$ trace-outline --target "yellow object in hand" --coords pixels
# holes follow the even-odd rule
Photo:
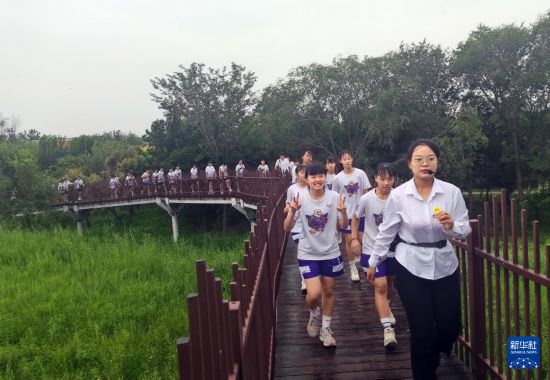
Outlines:
[[[441,209],[440,208],[436,206],[437,207],[434,207],[433,211],[433,215],[436,216],[440,213]]]

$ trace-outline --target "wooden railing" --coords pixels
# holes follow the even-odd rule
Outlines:
[[[249,241],[245,242],[242,268],[236,263],[232,263],[232,273],[233,279],[230,285],[231,300],[223,300],[221,279],[215,277],[214,273],[203,260],[196,263],[198,292],[188,296],[189,337],[178,339],[177,346],[180,379],[268,379],[272,376],[276,318],[275,308],[283,254],[286,247],[286,234],[283,229],[285,194],[289,181],[289,177],[276,179],[269,182],[256,180],[265,192],[267,198],[258,207],[257,223]]]
[[[538,221],[533,221],[529,232],[527,212],[523,209],[518,216],[516,199],[511,199],[509,209],[505,190],[499,196],[493,196],[491,204],[485,202],[484,215],[470,221],[472,232],[466,242],[452,240],[460,263],[462,314],[463,333],[459,338],[459,344],[455,350],[461,359],[470,366],[477,378],[511,379],[513,375],[518,378],[548,379],[550,343],[548,336],[548,322],[550,315],[550,245],[546,245],[544,274],[541,273],[540,226]],[[542,350],[540,367],[534,370],[513,370],[507,367],[506,352],[507,339],[511,336],[537,336],[541,339]],[[543,299],[546,306],[543,310]]]

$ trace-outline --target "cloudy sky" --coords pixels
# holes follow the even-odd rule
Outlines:
[[[378,56],[397,48],[400,42],[416,42],[424,40],[452,49],[481,23],[492,26],[510,23],[531,23],[550,8],[549,0],[337,0],[330,1],[320,0],[235,0],[229,1],[147,0],[1,0],[0,8],[0,113],[17,121],[19,130],[36,129],[43,133],[70,136],[114,130],[143,134],[153,120],[162,116],[150,98],[150,79],[176,71],[179,65],[201,62],[213,67],[221,67],[235,61],[257,74],[257,90],[285,76],[292,68],[311,63],[330,63],[335,56],[359,55]]]

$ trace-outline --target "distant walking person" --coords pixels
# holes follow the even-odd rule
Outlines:
[[[213,183],[216,178],[216,172],[215,168],[211,162],[208,162],[207,166],[205,169],[205,174],[208,185],[208,194],[214,194],[213,185]]]
[[[128,172],[126,177],[125,180],[125,186],[126,192],[125,196],[128,198],[133,198],[134,196],[135,182],[135,178],[131,172]]]
[[[257,169],[257,171],[261,177],[267,177],[269,173],[269,167],[266,163],[265,160],[261,160],[260,164]]]
[[[157,195],[158,193],[158,170],[155,170],[152,175],[152,183],[154,191],[154,194]]]
[[[229,176],[229,172],[226,164],[222,163],[219,167],[218,174],[219,172],[220,184],[220,191],[222,195],[224,192],[224,187],[230,193],[232,192],[231,183]]]
[[[63,202],[68,202],[69,191],[70,187],[73,183],[69,181],[67,177],[63,177],[59,185],[58,186],[58,190],[62,198]]]
[[[348,220],[344,197],[340,197],[335,191],[325,189],[326,170],[321,163],[312,163],[306,167],[306,174],[308,189],[297,193],[290,204],[289,211],[284,221],[284,230],[288,232],[294,227],[296,218],[300,219],[302,226],[302,233],[298,245],[298,264],[306,282],[307,291],[306,300],[310,313],[307,330],[310,337],[319,337],[325,347],[331,348],[336,346],[336,341],[330,326],[333,312],[335,295],[334,278],[343,275],[343,260],[336,237],[336,227],[347,228]]]
[[[163,191],[163,195],[167,195],[168,193],[168,191],[166,185],[166,180],[163,168],[161,167],[158,172],[157,180],[158,182],[159,194],[161,189]]]
[[[84,189],[84,183],[81,177],[79,176],[78,175],[74,183],[74,187],[77,193],[77,200],[80,201],[82,200],[82,197]]]
[[[290,162],[288,158],[286,157],[284,153],[281,153],[275,164],[275,170],[278,170],[283,176],[287,174],[289,171]]]
[[[199,192],[200,191],[198,175],[198,170],[197,166],[194,162],[191,169],[190,169],[191,189],[192,193],[195,193],[195,191]]]
[[[145,170],[141,176],[142,181],[141,192],[142,195],[151,195],[150,184],[150,174],[149,170]]]
[[[238,163],[235,168],[235,179],[237,190],[238,192],[242,191],[240,189],[240,180],[244,175],[246,169],[244,164],[243,161],[244,160],[239,160]]]
[[[118,177],[114,174],[113,174],[109,182],[109,187],[111,200],[115,200],[119,198],[118,197],[117,191],[120,186],[120,182]]]
[[[395,247],[396,269],[396,286],[407,315],[411,336],[411,365],[414,379],[430,380],[437,378],[436,372],[440,361],[440,353],[450,354],[454,342],[458,336],[461,328],[460,293],[458,270],[459,263],[453,247],[447,239],[452,238],[465,239],[471,231],[468,214],[461,190],[453,185],[435,178],[440,152],[436,144],[429,140],[421,140],[413,141],[407,152],[407,163],[414,177],[392,191],[388,198],[384,212],[384,219],[379,229],[369,262],[367,277],[372,281],[375,277],[375,269],[388,255],[390,247],[396,236],[399,242]]]

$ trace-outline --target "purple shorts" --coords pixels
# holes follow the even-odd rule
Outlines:
[[[379,263],[375,270],[375,278],[380,278],[382,277],[395,275],[395,269],[396,261],[395,257],[387,257],[383,262]],[[363,253],[361,255],[361,265],[366,275],[367,270],[369,266],[368,262],[371,256]]]
[[[360,220],[358,230],[360,232],[364,232],[365,224],[365,217],[361,217]],[[349,221],[348,229],[339,229],[339,231],[343,234],[351,234],[351,225],[352,221],[350,218]]]
[[[304,260],[298,259],[299,269],[305,279],[314,278],[320,276],[332,277],[336,277],[340,276],[344,273],[343,266],[343,258],[341,255],[338,257],[333,259],[323,260]]]

